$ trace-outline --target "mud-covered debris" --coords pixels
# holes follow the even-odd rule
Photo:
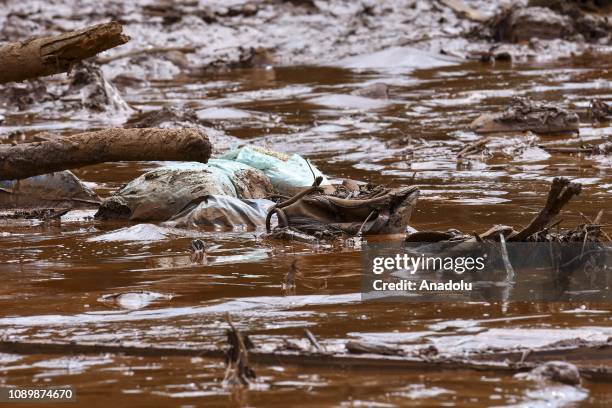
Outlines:
[[[193,239],[189,246],[190,256],[191,262],[204,264],[207,262],[207,258],[206,249],[203,241],[199,239]]]
[[[387,85],[383,83],[374,83],[361,88],[360,88],[352,92],[353,95],[355,95],[375,99],[381,99],[385,100],[389,98],[389,90]]]
[[[486,145],[493,139],[490,137],[485,137],[467,145],[457,153],[457,158],[460,159],[466,156],[479,153],[486,149]]]
[[[226,318],[229,327],[226,332],[229,347],[226,352],[226,370],[224,380],[224,384],[228,386],[244,386],[250,384],[256,377],[255,371],[249,366],[249,350],[254,348],[254,345],[248,336],[241,333],[233,324],[229,315]]]
[[[0,208],[16,208],[21,209],[38,208],[42,209],[51,207],[56,208],[95,208],[100,204],[100,198],[70,171],[61,171],[28,178],[20,180],[0,180]]]
[[[356,198],[346,199],[327,194],[317,189],[313,189],[305,194],[301,193],[286,201],[275,206],[269,214],[277,214],[279,227],[290,227],[311,235],[320,236],[326,231],[333,235],[342,234],[353,236],[360,231],[365,235],[370,234],[386,234],[404,232],[419,194],[418,187],[404,187],[393,189],[385,189],[375,196],[368,198]]]
[[[204,72],[214,71],[215,72],[223,72],[232,69],[243,69],[247,68],[264,69],[269,69],[275,65],[275,55],[272,49],[264,47],[245,47],[239,46],[236,51],[237,55],[237,59],[233,61],[228,61],[225,57],[216,59],[203,68]]]
[[[577,132],[579,129],[579,118],[577,114],[550,103],[539,102],[533,101],[527,98],[515,97],[510,101],[510,105],[504,112],[493,114],[484,114],[475,119],[470,125],[470,129],[478,133],[514,132],[527,131],[531,131],[537,133],[548,133]]]
[[[264,47],[249,47],[247,48],[239,48],[240,54],[238,63],[232,68],[267,68],[273,66],[275,62],[274,54],[272,50]]]
[[[138,114],[133,116],[126,122],[126,126],[134,128],[167,127],[176,127],[188,124],[201,124],[195,111],[192,109],[186,107],[164,106],[163,108]]]
[[[594,147],[593,152],[595,154],[608,155],[612,154],[612,142],[607,142],[601,144]]]
[[[580,194],[582,184],[570,182],[567,178],[555,177],[552,182],[545,205],[531,221],[528,225],[518,231],[509,226],[497,225],[482,233],[467,234],[453,229],[446,232],[436,231],[418,231],[407,234],[405,242],[468,242],[498,241],[501,233],[508,242],[581,242],[588,240],[598,242],[602,225],[585,224],[573,229],[555,232],[550,231],[549,227],[564,206],[574,197]]]
[[[317,245],[320,240],[336,240],[341,234],[337,232],[325,231],[324,234],[319,234],[313,235],[305,233],[289,227],[276,227],[269,233],[265,235],[266,239],[286,241],[289,242],[297,242],[312,245]]]
[[[133,111],[116,87],[106,79],[98,66],[88,62],[82,62],[75,65],[67,78],[62,77],[52,81],[44,79],[36,79],[28,80],[18,83],[14,82],[0,85],[0,106],[4,106],[10,111],[35,111],[43,107],[48,111],[58,110],[59,114],[74,111],[85,110],[96,113],[107,113],[111,123],[122,123]]]
[[[63,97],[61,98],[63,102],[72,103],[76,96],[81,100],[76,101],[78,108],[85,108],[95,112],[100,112],[109,111],[117,113],[130,114],[133,110],[124,99],[117,89],[106,79],[99,67],[91,63],[86,62],[82,62],[75,66],[72,72],[72,77],[69,88]]]
[[[205,195],[195,199],[187,205],[178,213],[165,224],[180,228],[199,228],[212,227],[216,229],[232,230],[237,228],[244,229],[256,229],[264,226],[267,210],[273,205],[272,201],[264,199],[242,199],[225,195]]]
[[[547,1],[530,2],[531,7],[513,6],[505,9],[485,23],[495,41],[514,43],[527,42],[534,38],[546,40],[562,39],[580,42],[604,42],[609,41],[612,26],[606,17],[596,14],[586,13],[578,6],[569,2],[556,2],[557,6]]]
[[[417,355],[423,358],[432,358],[438,356],[440,353],[437,347],[433,345],[428,345],[428,346],[420,348],[416,351]]]
[[[504,42],[517,43],[527,41],[533,38],[546,39],[550,40],[555,39],[567,38],[576,35],[569,17],[561,15],[554,11],[547,8],[537,7],[531,7],[527,8],[519,7],[512,7],[503,11],[488,22],[492,32],[492,36],[494,40]]]
[[[232,150],[220,157],[222,159],[233,161],[259,170],[265,174],[269,179],[274,189],[278,194],[291,195],[298,193],[312,184],[316,177],[322,177],[322,185],[331,186],[331,184],[323,174],[312,164],[307,160],[297,154],[289,155],[253,145],[249,145],[236,149]]]
[[[538,366],[530,372],[517,374],[517,378],[520,378],[537,381],[548,380],[574,386],[580,385],[581,381],[580,371],[578,369],[574,364],[562,361],[549,361]]]
[[[96,218],[108,219],[119,218],[127,218],[133,220],[147,221],[158,220],[165,221],[175,215],[196,198],[208,195],[224,195],[235,196],[235,190],[229,178],[222,172],[211,169],[207,166],[193,163],[192,168],[162,168],[148,172],[132,181],[104,201],[96,214]]]
[[[305,349],[295,343],[290,348],[282,347],[270,352],[255,348],[248,336],[242,334],[231,324],[227,332],[230,346],[226,353],[216,348],[199,348],[180,346],[132,345],[107,343],[44,341],[28,341],[0,339],[0,352],[24,355],[58,355],[75,354],[98,355],[106,353],[146,357],[201,357],[215,359],[225,358],[227,365],[226,378],[230,381],[226,384],[246,384],[256,377],[248,365],[250,361],[258,364],[311,367],[315,365],[345,369],[366,367],[375,370],[391,371],[401,370],[405,372],[418,373],[445,370],[474,370],[481,373],[485,371],[503,374],[514,373],[524,370],[526,366],[519,364],[510,364],[502,357],[505,353],[494,351],[479,355],[477,359],[466,359],[464,355],[453,357],[431,357],[416,359],[412,355],[405,358],[381,355],[362,355],[354,356],[348,353],[327,353],[322,361],[320,353],[299,353]],[[606,367],[594,367],[580,358],[582,354],[596,353],[597,357],[607,358],[608,349],[602,349],[600,343],[581,348],[566,358],[575,362],[580,369],[580,374],[590,380],[608,383],[612,377],[612,371]],[[551,361],[551,349],[533,350],[532,355],[543,361]],[[562,358],[566,350],[558,350],[553,355],[557,358]],[[245,378],[240,379],[240,366]],[[574,377],[570,375],[568,380]]]
[[[382,344],[371,343],[360,341],[350,340],[345,345],[347,351],[352,354],[369,354],[390,355],[388,356],[396,355],[400,355],[404,354],[402,349]]]
[[[102,303],[112,303],[124,309],[133,310],[141,309],[148,306],[152,303],[159,300],[170,300],[173,296],[171,295],[154,292],[143,290],[137,291],[129,291],[109,294],[101,296],[98,301]]]
[[[594,12],[609,11],[612,7],[612,1],[608,0],[529,0],[527,5],[537,7],[546,7],[565,13],[575,12],[577,9],[590,12]]]
[[[612,120],[612,107],[605,102],[599,99],[593,99],[590,103],[588,110],[588,116],[593,119],[599,121],[608,121]]]
[[[165,106],[163,108],[133,115],[124,126],[131,128],[160,128],[171,129],[194,128],[207,133],[212,146],[214,153],[222,153],[227,151],[230,146],[240,143],[240,139],[226,134],[213,128],[213,124],[207,121],[199,119],[197,114],[193,109],[183,106]]]
[[[251,226],[263,225],[266,210],[273,202],[266,200],[256,201],[275,194],[275,190],[266,176],[260,171],[240,163],[223,159],[211,159],[207,164],[199,163],[179,163],[147,172],[129,183],[103,202],[96,216],[100,218],[128,218],[133,220],[164,221],[172,218],[175,223],[195,226],[214,225],[228,227],[234,221]],[[212,217],[208,223],[207,217]]]
[[[44,81],[37,79],[34,79],[21,82],[14,82],[6,84],[0,84],[0,105],[13,110],[15,107],[19,110],[24,110],[34,104],[38,104],[53,100],[56,98],[48,89]]]
[[[469,19],[473,21],[482,22],[486,21],[490,16],[480,11],[469,6],[461,0],[439,0],[439,2],[445,5],[450,8],[456,13],[460,16],[464,16]]]
[[[0,219],[38,219],[44,221],[60,218],[71,210],[71,208],[38,208],[34,209],[21,209],[6,213],[0,213]]]
[[[548,152],[554,153],[577,154],[604,155],[608,155],[612,154],[612,142],[605,142],[600,144],[596,145],[585,144],[577,147],[570,147],[562,146],[558,147],[554,146],[538,146]]]

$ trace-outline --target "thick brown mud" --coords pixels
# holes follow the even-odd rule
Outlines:
[[[224,345],[225,312],[258,343],[274,345],[288,339],[305,343],[302,330],[307,327],[330,349],[343,340],[352,339],[399,345],[432,345],[453,352],[490,347],[535,347],[566,339],[604,340],[612,334],[609,304],[513,304],[505,314],[498,304],[360,303],[360,251],[329,252],[326,248],[261,241],[257,231],[219,232],[170,228],[154,224],[124,224],[92,220],[93,211],[80,210],[56,220],[0,220],[1,327],[3,336],[11,339],[87,341],[201,346]],[[430,70],[358,73],[347,69],[306,66],[268,70],[241,70],[228,74],[203,76],[188,84],[180,81],[164,82],[125,97],[137,109],[188,103],[216,127],[244,142],[252,142],[309,157],[316,166],[333,178],[351,178],[398,186],[412,182],[421,188],[421,198],[411,223],[417,229],[484,231],[494,224],[525,225],[541,205],[551,177],[561,175],[582,181],[584,190],[563,213],[567,224],[581,222],[579,212],[592,219],[600,209],[609,211],[612,180],[609,156],[550,154],[534,146],[520,147],[531,136],[502,134],[494,137],[491,153],[456,161],[456,152],[479,136],[467,130],[470,122],[481,113],[500,111],[516,95],[559,103],[568,108],[585,108],[592,97],[610,100],[612,60],[585,60],[555,65],[530,66],[463,64]],[[111,395],[118,405],[225,404],[229,400],[247,401],[254,405],[302,405],[307,401],[321,405],[495,405],[575,402],[594,406],[611,399],[607,386],[586,382],[581,387],[543,385],[505,375],[469,372],[401,373],[338,372],[324,369],[256,366],[258,381],[255,389],[233,393],[222,386],[223,362],[184,358],[147,358],[112,356],[33,356],[1,355],[0,384],[29,385],[74,384],[80,402],[98,407],[99,397]],[[74,172],[103,197],[157,163],[97,164]],[[539,144],[571,145],[603,142],[611,134],[609,124],[582,122],[578,135],[540,136]],[[310,279],[305,285],[298,281],[295,295],[284,297],[281,283],[293,260]],[[351,92],[375,81],[389,85],[389,100],[352,97]],[[187,248],[193,238],[201,238],[209,248],[207,266],[192,263]],[[29,119],[30,131],[57,130],[55,122],[34,116]],[[5,127],[22,123],[19,115],[8,115]]]
[[[541,64],[483,63],[436,54],[393,49],[363,57],[338,58],[328,65],[241,68],[218,74],[202,69],[170,80],[157,78],[146,85],[123,88],[124,109],[93,113],[87,110],[58,111],[53,101],[34,109],[1,111],[3,141],[25,140],[42,131],[68,135],[122,123],[130,111],[186,106],[194,110],[201,125],[219,132],[228,146],[251,143],[306,157],[333,180],[348,178],[396,187],[415,183],[422,191],[410,225],[420,230],[484,231],[496,224],[525,226],[543,205],[552,177],[563,176],[582,183],[582,193],[562,211],[563,226],[572,227],[604,210],[604,230],[611,236],[612,156],[549,152],[540,146],[571,147],[604,143],[612,137],[611,123],[593,121],[580,114],[579,134],[536,135],[523,132],[494,134],[484,151],[457,160],[457,153],[481,137],[468,128],[478,115],[503,111],[515,95],[553,103],[571,111],[585,112],[593,98],[612,102],[612,58],[603,56],[583,57]],[[394,303],[361,301],[361,250],[261,240],[262,230],[225,231],[181,229],[153,223],[95,220],[95,210],[74,210],[56,220],[0,219],[0,332],[2,339],[91,342],[225,348],[225,314],[258,345],[271,347],[290,341],[309,346],[303,334],[307,327],[328,350],[342,350],[347,339],[407,347],[433,347],[454,354],[494,347],[511,350],[576,339],[604,341],[612,336],[612,307],[608,304],[514,303],[505,310],[497,303]],[[258,381],[249,389],[230,390],[223,386],[224,362],[202,358],[164,357],[15,355],[0,353],[0,385],[37,386],[74,385],[79,403],[90,406],[124,406],[210,406],[238,404],[256,406],[508,406],[604,406],[612,404],[610,385],[583,380],[581,387],[532,381],[494,372],[457,371],[423,372],[340,371],[336,369],[254,365]],[[102,198],[146,171],[160,167],[162,162],[120,162],[84,167],[73,172]],[[306,279],[297,280],[295,292],[288,295],[281,285],[287,272],[295,260]],[[207,263],[192,263],[188,246],[196,237],[206,243]],[[387,84],[388,96],[379,98],[360,89],[375,83]]]

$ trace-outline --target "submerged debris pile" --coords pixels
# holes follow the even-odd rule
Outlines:
[[[539,133],[577,132],[579,128],[579,118],[577,114],[552,104],[533,101],[527,98],[515,97],[511,101],[510,105],[504,112],[496,114],[484,114],[474,120],[470,126],[471,130],[480,133],[510,132],[531,131]]]
[[[558,225],[553,223],[563,207],[575,196],[580,195],[581,187],[580,183],[573,183],[562,177],[556,177],[552,182],[545,205],[526,227],[516,231],[513,227],[502,225],[497,225],[482,233],[466,234],[456,230],[451,230],[447,232],[435,231],[420,231],[408,234],[405,240],[407,242],[439,242],[444,241],[461,242],[468,241],[473,242],[498,241],[502,238],[509,242],[582,242],[586,240],[597,241],[604,235],[600,224],[602,213],[596,218],[595,222],[582,225],[577,228],[558,232],[552,231],[552,227]]]

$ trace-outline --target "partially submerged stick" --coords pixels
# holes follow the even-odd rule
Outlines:
[[[248,336],[244,336],[233,324],[228,313],[225,318],[229,326],[227,330],[227,337],[230,347],[226,353],[226,370],[224,378],[224,383],[228,385],[248,385],[256,376],[255,372],[249,365],[248,354],[248,350],[254,347]]]
[[[130,38],[122,33],[122,25],[117,22],[109,22],[54,36],[31,39],[7,44],[0,47],[0,83],[30,79],[69,71],[72,66],[79,61],[89,58],[101,52],[128,42]]]
[[[0,180],[22,179],[48,173],[106,162],[131,161],[163,161],[170,160],[207,162],[211,154],[211,145],[206,134],[196,129],[157,129],[153,128],[133,129],[113,128],[99,131],[84,133],[49,141],[20,144],[8,147],[0,147]]]
[[[558,215],[561,210],[574,196],[579,194],[582,186],[578,183],[572,183],[567,179],[563,177],[554,177],[545,206],[527,226],[516,234],[510,237],[509,241],[522,241],[539,231],[543,229]]]
[[[493,137],[485,137],[477,141],[466,146],[457,154],[457,158],[461,158],[469,154],[472,154],[477,152],[485,148],[487,143],[491,141]]]

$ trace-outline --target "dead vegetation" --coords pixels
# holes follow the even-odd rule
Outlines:
[[[538,369],[537,373],[551,368],[537,368],[544,364],[562,360],[575,366],[579,375],[593,382],[611,382],[612,372],[608,363],[612,357],[612,345],[611,341],[573,342],[536,348],[518,348],[514,350],[487,350],[461,355],[450,355],[439,353],[428,346],[409,352],[397,347],[350,340],[345,342],[347,353],[327,351],[311,333],[306,335],[312,347],[308,351],[295,343],[283,343],[272,352],[258,347],[228,320],[227,339],[229,347],[226,351],[216,348],[194,348],[146,345],[132,346],[117,344],[5,340],[0,341],[0,352],[23,355],[41,354],[52,355],[94,355],[106,353],[145,357],[200,357],[214,359],[224,359],[226,363],[225,383],[229,386],[248,386],[257,377],[250,364],[313,367],[349,370],[376,370],[380,372],[427,372],[443,370],[451,370],[514,374]],[[576,379],[575,372],[572,377],[550,373],[549,377],[565,383],[565,378]]]
[[[579,195],[582,187],[579,183],[573,183],[562,177],[555,177],[552,182],[545,205],[531,221],[528,225],[518,230],[510,226],[500,225],[494,226],[485,232],[468,234],[455,230],[447,232],[433,231],[420,231],[406,235],[406,242],[466,241],[471,242],[499,241],[502,235],[507,242],[581,242],[586,239],[595,240],[602,236],[601,225],[595,224],[586,224],[581,226],[576,230],[572,229],[554,233],[550,229],[559,213],[573,197]]]

